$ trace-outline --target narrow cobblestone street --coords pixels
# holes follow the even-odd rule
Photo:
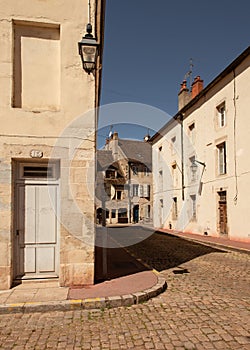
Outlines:
[[[250,255],[241,253],[223,251],[188,241],[179,238],[161,234],[155,234],[142,242],[127,248],[130,252],[160,272],[167,279],[168,287],[164,293],[142,304],[131,307],[90,311],[82,310],[63,312],[32,313],[0,315],[0,349],[90,349],[94,350],[107,349],[136,349],[199,350],[214,349],[245,350],[250,349],[250,333],[249,329],[250,317]]]

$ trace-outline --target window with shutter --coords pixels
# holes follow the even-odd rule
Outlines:
[[[143,191],[144,193],[143,189],[143,185],[139,185],[139,197],[141,197],[141,199],[144,195],[144,194]]]

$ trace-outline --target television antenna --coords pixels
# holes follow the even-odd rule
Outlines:
[[[113,125],[110,125],[110,130],[108,136],[108,138],[112,138],[111,137],[113,133],[112,129],[113,131]]]
[[[190,58],[189,65],[189,71],[185,74],[184,79],[185,80],[187,80],[189,77],[189,89],[191,89],[192,80],[193,68],[194,67],[193,60],[194,59]]]

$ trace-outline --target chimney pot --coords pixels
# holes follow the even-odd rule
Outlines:
[[[191,94],[192,92],[192,98],[196,97],[203,89],[203,81],[200,76],[196,76],[193,83],[192,84],[192,89]]]
[[[179,85],[181,85],[180,92],[183,90],[187,89],[187,81],[186,80],[182,80],[184,81]]]
[[[114,132],[113,134],[113,138],[114,140],[118,140],[118,132]]]

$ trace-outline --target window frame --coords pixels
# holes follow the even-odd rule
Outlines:
[[[217,111],[217,123],[219,128],[223,128],[225,127],[227,123],[226,116],[226,105],[224,101],[223,103],[222,103],[216,107]],[[223,114],[222,112],[223,109]]]
[[[222,141],[224,142],[221,142],[216,145],[217,153],[217,173],[219,176],[227,174],[227,158],[226,145],[226,141]]]
[[[193,144],[195,143],[195,121],[191,122],[188,126],[188,134],[190,139]]]
[[[173,198],[172,211],[172,218],[173,220],[177,220],[178,218],[178,201],[177,197],[173,197],[172,200]]]
[[[170,147],[171,151],[171,155],[175,155],[176,153],[176,139],[177,141],[176,135],[173,135],[171,138]]]

